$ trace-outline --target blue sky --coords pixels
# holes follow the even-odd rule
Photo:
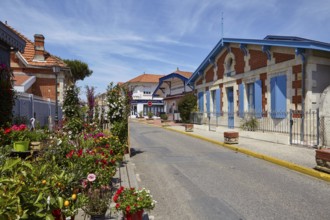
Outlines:
[[[45,38],[45,48],[52,54],[67,59],[78,59],[87,63],[94,73],[83,81],[77,82],[82,88],[84,94],[84,85],[95,86],[97,93],[104,92],[110,82],[125,82],[143,73],[168,74],[175,71],[178,66],[180,70],[193,72],[200,64],[221,38],[221,15],[223,11],[224,23],[224,37],[261,39],[268,35],[282,35],[297,36],[326,42],[330,42],[330,2],[326,0],[185,0],[1,0],[1,7],[0,20],[7,23],[33,41],[33,34],[43,34]]]

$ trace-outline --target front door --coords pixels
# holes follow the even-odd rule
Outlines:
[[[228,128],[234,128],[234,100],[233,87],[228,87],[230,88],[227,88],[228,105]]]

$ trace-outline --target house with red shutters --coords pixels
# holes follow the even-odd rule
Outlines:
[[[267,36],[263,39],[248,39],[222,38],[199,66],[187,82],[192,85],[197,96],[199,112],[194,115],[194,123],[207,124],[211,130],[215,130],[219,127],[234,129],[242,128],[264,132],[260,135],[255,133],[249,136],[259,137],[266,136],[265,132],[271,133],[274,141],[280,142],[273,133],[286,136],[285,142],[290,144],[317,145],[325,145],[330,136],[329,129],[320,130],[320,125],[328,123],[326,118],[330,116],[330,95],[329,91],[330,81],[330,44],[298,37],[280,36]]]

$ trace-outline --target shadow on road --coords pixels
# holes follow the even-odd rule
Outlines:
[[[131,148],[130,151],[130,157],[134,157],[136,155],[144,152],[145,151],[138,150],[134,148]]]

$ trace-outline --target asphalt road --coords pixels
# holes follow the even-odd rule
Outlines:
[[[330,184],[326,182],[290,170],[243,154],[237,153],[210,143],[178,133],[149,125],[133,122],[130,125],[130,139],[134,154],[131,159],[135,167],[139,187],[149,188],[157,203],[156,207],[149,215],[154,216],[155,220],[163,219],[180,220],[195,219],[199,220],[204,219],[290,219],[305,220],[330,219],[330,210],[329,206],[330,196]]]

